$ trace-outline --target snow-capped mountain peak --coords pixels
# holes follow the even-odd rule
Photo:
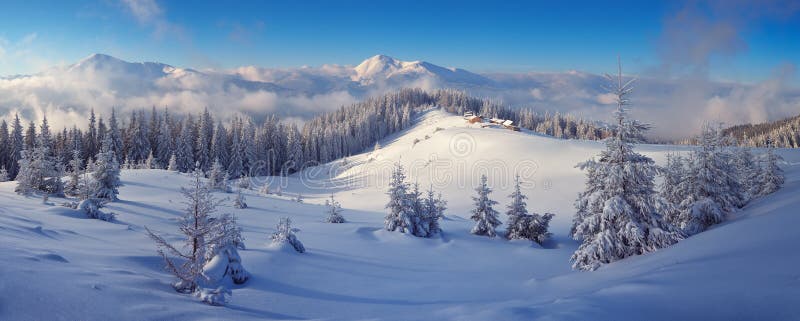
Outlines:
[[[95,53],[68,67],[68,71],[73,72],[96,72],[100,70],[110,71],[131,76],[138,76],[147,78],[162,77],[169,74],[178,73],[182,74],[188,72],[194,72],[194,70],[178,68],[167,64],[155,62],[130,62],[105,54],[99,53]]]
[[[480,85],[487,84],[491,81],[484,77],[465,70],[454,68],[447,68],[423,61],[403,61],[383,54],[379,54],[365,60],[354,68],[353,81],[357,81],[363,84],[370,84],[378,82],[412,80],[425,77],[433,78],[437,80],[455,83],[466,83]]]

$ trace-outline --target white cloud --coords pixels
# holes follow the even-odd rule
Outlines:
[[[122,0],[123,5],[127,8],[132,15],[141,23],[151,23],[157,20],[162,18],[163,11],[159,5],[157,4],[155,0]]]

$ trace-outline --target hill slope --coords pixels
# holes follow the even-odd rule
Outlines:
[[[434,111],[425,114],[413,128],[382,141],[380,149],[307,170],[286,179],[272,177],[257,179],[257,184],[268,182],[274,191],[282,185],[283,196],[246,193],[250,208],[236,211],[228,200],[220,210],[237,214],[249,249],[241,252],[243,262],[254,278],[233,291],[232,303],[225,307],[211,307],[173,291],[153,244],[144,234],[144,226],[166,233],[177,242],[176,220],[182,207],[179,187],[188,183],[188,176],[160,170],[123,171],[120,200],[108,207],[119,215],[116,223],[84,219],[79,212],[13,194],[14,182],[0,184],[0,319],[18,320],[189,319],[373,319],[406,320],[455,319],[461,320],[602,319],[658,320],[691,319],[800,319],[800,273],[795,270],[800,261],[797,209],[800,204],[800,166],[787,166],[787,183],[785,189],[753,203],[728,222],[657,253],[623,260],[590,273],[570,271],[568,257],[578,245],[566,237],[572,214],[571,202],[582,187],[583,175],[573,165],[597,153],[602,143],[558,140],[529,133],[467,126],[461,118]],[[530,210],[555,212],[554,241],[544,249],[525,242],[512,242],[469,235],[468,211],[477,168],[494,169],[490,182],[496,189],[492,195],[504,208],[513,169],[536,169],[522,175],[536,186],[526,186]],[[410,179],[442,191],[449,205],[441,239],[421,239],[382,230],[387,172],[397,160],[408,167]],[[291,216],[308,251],[298,255],[269,247],[268,236],[281,216]],[[345,208],[346,224],[324,224],[321,202],[333,192]],[[638,147],[659,160],[674,147],[647,145]],[[800,161],[800,152],[781,151],[790,164]],[[291,201],[297,192],[305,196],[304,204]]]

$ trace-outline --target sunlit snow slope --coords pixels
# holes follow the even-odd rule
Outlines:
[[[572,272],[568,258],[578,244],[567,237],[574,198],[583,186],[583,174],[573,166],[600,151],[602,143],[559,140],[528,133],[469,125],[460,117],[433,111],[424,114],[413,128],[381,141],[381,148],[310,169],[286,179],[256,178],[255,191],[266,181],[283,195],[260,196],[254,191],[245,192],[250,209],[236,210],[227,200],[219,211],[236,213],[243,228],[248,249],[240,253],[253,278],[233,291],[232,301],[227,307],[212,307],[174,291],[144,227],[160,231],[178,243],[177,222],[182,206],[179,188],[189,183],[188,175],[158,170],[123,171],[120,200],[107,208],[119,215],[113,223],[86,219],[76,211],[13,194],[14,182],[0,183],[0,320],[142,320],[252,319],[525,320],[675,320],[800,319],[800,253],[795,246],[800,243],[800,165],[800,152],[780,151],[786,159],[787,182],[783,190],[754,202],[729,221],[659,252],[614,263],[593,272]],[[555,213],[554,240],[544,248],[525,242],[472,236],[468,232],[473,223],[468,220],[472,188],[481,172],[489,173],[499,211],[504,212],[513,175],[518,172],[526,182],[529,210]],[[410,181],[442,192],[449,204],[442,238],[422,239],[382,230],[387,176],[396,162],[406,165]],[[302,255],[270,248],[268,237],[280,217],[291,216],[308,251]],[[323,202],[332,192],[342,204],[348,224],[324,224]],[[684,147],[646,145],[637,147],[662,163],[664,154]],[[291,201],[299,192],[304,196],[304,204]],[[219,198],[233,198],[233,194],[215,194]],[[50,198],[54,205],[65,200]]]

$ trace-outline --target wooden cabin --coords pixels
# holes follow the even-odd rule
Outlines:
[[[472,124],[477,123],[482,123],[482,119],[480,116],[476,116],[474,115],[467,118],[468,123]]]

